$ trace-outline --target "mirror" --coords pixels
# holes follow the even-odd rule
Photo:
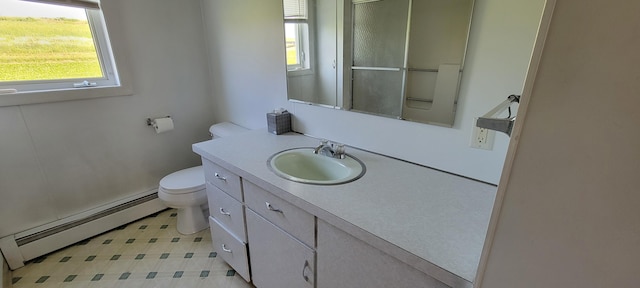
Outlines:
[[[290,100],[364,113],[450,127],[454,121],[460,81],[462,74],[474,0],[284,0],[285,37],[287,52],[287,74],[288,96]]]

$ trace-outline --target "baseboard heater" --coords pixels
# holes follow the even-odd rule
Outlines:
[[[57,250],[139,219],[167,208],[158,198],[156,190],[140,194],[72,216],[32,229],[12,235],[7,236],[0,239],[0,249],[11,270],[23,267],[25,262]]]

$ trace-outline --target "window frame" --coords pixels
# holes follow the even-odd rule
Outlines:
[[[309,34],[310,27],[308,21],[292,20],[285,20],[285,25],[290,24],[295,24],[296,30],[297,43],[298,45],[297,50],[298,64],[291,65],[287,64],[287,72],[300,72],[308,70],[311,70],[311,66],[309,46],[310,46],[309,39],[310,39]],[[299,24],[306,24],[304,26]]]
[[[298,25],[298,37],[302,40],[300,45],[302,46],[301,52],[303,53],[304,60],[305,62],[297,65],[286,65],[287,76],[290,77],[313,75],[315,72],[315,44],[310,41],[315,38],[314,14],[315,16],[314,0],[304,0],[306,11],[300,11],[298,15],[293,15],[288,18],[285,11],[284,24],[290,23],[292,24],[307,24],[303,26]],[[306,29],[302,29],[299,27],[306,27]],[[293,66],[294,70],[289,68]]]
[[[6,82],[0,84],[0,107],[52,102],[116,96],[133,95],[130,79],[130,70],[126,55],[123,51],[123,47],[117,44],[123,42],[122,29],[117,21],[107,23],[105,14],[112,15],[108,11],[110,6],[101,4],[101,9],[85,9],[103,74],[103,78],[43,80]],[[81,85],[85,80],[88,86]],[[48,3],[53,6],[57,3]]]

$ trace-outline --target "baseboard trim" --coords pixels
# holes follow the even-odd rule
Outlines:
[[[157,197],[157,191],[151,191],[107,205],[84,214],[66,218],[46,225],[0,239],[0,249],[11,271],[24,266],[24,262],[44,255],[131,222],[167,208]]]

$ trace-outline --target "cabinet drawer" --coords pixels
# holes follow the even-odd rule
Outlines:
[[[291,204],[279,198],[250,182],[243,180],[243,184],[245,192],[245,202],[248,207],[274,224],[292,235],[310,247],[314,247],[314,235],[315,227],[314,216]]]
[[[248,210],[247,215],[248,234],[250,241],[249,249],[250,249],[253,284],[257,287],[302,288],[313,288],[315,280],[314,274],[315,268],[315,252],[304,244],[252,211]]]
[[[236,199],[241,202],[243,201],[240,177],[231,172],[224,168],[204,158],[202,159],[205,176],[206,181],[214,185],[223,191],[227,193]]]
[[[206,188],[210,214],[213,217],[222,225],[235,235],[237,238],[246,243],[247,241],[245,229],[245,218],[242,204],[210,183],[207,183]]]
[[[209,217],[210,228],[212,237],[212,242],[214,246],[214,251],[232,267],[240,275],[248,282],[251,280],[250,278],[247,253],[247,245],[228,232],[215,218]]]

